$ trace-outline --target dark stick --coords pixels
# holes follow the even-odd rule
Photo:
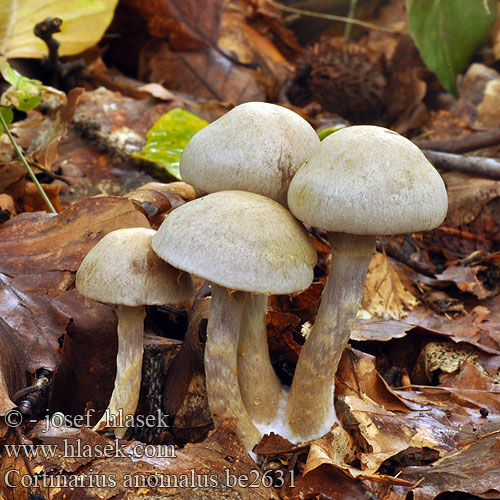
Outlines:
[[[415,140],[414,143],[421,149],[459,154],[500,144],[500,129],[493,129],[483,132],[479,132],[464,136],[446,139],[430,140]]]
[[[469,174],[493,179],[500,180],[500,161],[491,158],[468,156],[463,156],[455,154],[424,150],[423,152],[429,161],[433,164],[435,168],[450,171],[457,171]]]

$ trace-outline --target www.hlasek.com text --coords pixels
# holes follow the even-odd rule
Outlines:
[[[92,444],[83,442],[77,438],[64,438],[61,444],[4,444],[5,457],[20,457],[27,456],[31,458],[39,457],[48,459],[60,456],[64,458],[124,458],[128,457],[141,458],[176,458],[175,445],[151,445],[138,442],[131,447],[123,447],[116,438],[110,443],[105,444],[99,443]]]

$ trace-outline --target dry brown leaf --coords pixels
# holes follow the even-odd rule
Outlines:
[[[211,415],[209,411],[206,391],[203,358],[203,349],[200,336],[207,321],[211,298],[204,298],[197,301],[191,313],[190,320],[183,345],[179,353],[170,366],[165,380],[163,402],[164,410],[173,420],[171,432],[181,443],[197,441],[204,437],[213,424]]]
[[[247,23],[242,15],[232,12],[226,12],[223,16],[223,22],[219,44],[220,48],[236,57],[241,62],[256,65],[265,85],[266,92],[268,99],[274,100],[287,79],[291,76],[293,67],[286,60],[269,39]]]
[[[17,290],[11,285],[11,279],[5,275],[0,274],[0,315],[15,333],[20,359],[15,360],[29,372],[34,373],[37,369],[42,368],[52,371],[59,364],[58,348],[59,350],[58,340],[64,333],[70,317],[55,308],[47,297],[28,294]]]
[[[23,456],[19,455],[18,457],[3,457],[0,461],[0,495],[3,493],[5,500],[29,500],[30,497],[28,488],[16,487],[10,487],[6,484],[6,480],[11,478],[5,476],[11,471],[18,471],[19,475],[18,477],[26,476],[30,477],[30,472],[27,467]],[[6,439],[5,444],[12,446],[16,446],[21,444],[16,436],[15,430],[9,429]]]
[[[441,374],[439,378],[440,384],[439,385],[465,389],[487,390],[492,386],[492,381],[490,377],[481,366],[479,363],[466,360],[461,363],[460,370],[456,373],[446,374]]]
[[[68,94],[66,103],[59,108],[53,121],[48,129],[43,131],[36,139],[32,141],[28,150],[28,161],[32,160],[38,165],[50,170],[53,164],[56,160],[58,155],[57,151],[59,142],[66,132],[71,123],[80,97],[84,92],[84,88],[74,88]]]
[[[342,357],[337,370],[336,397],[341,398],[347,395],[355,394],[361,399],[365,399],[379,404],[387,410],[403,412],[407,412],[408,408],[405,404],[399,397],[387,384],[378,372],[376,368],[376,361],[374,357],[361,351],[349,348],[345,350]]]
[[[152,0],[146,3],[136,0],[126,0],[123,4],[148,21],[149,32],[152,36],[160,38],[168,38],[173,50],[189,50],[213,46],[217,44],[220,22],[225,2],[221,0],[184,0],[180,2],[173,0]]]
[[[0,416],[4,415],[15,406],[11,399],[17,391],[23,389],[26,385],[26,364],[21,351],[15,331],[0,317],[0,412]]]
[[[413,489],[413,500],[433,500],[445,492],[452,492],[456,495],[459,492],[480,496],[480,498],[500,498],[500,478],[499,474],[500,452],[500,430],[481,437],[472,443],[465,446],[458,451],[444,456],[430,466],[422,467],[408,467],[402,470],[401,477],[410,481],[419,482],[419,486]]]
[[[429,342],[421,352],[411,375],[412,381],[418,384],[425,384],[431,382],[433,379],[434,372],[439,371],[446,373],[452,373],[460,369],[463,362],[467,361],[474,362],[478,355],[474,348],[466,345],[458,346],[448,342]]]
[[[165,85],[170,90],[179,91],[205,99],[221,101],[227,101],[233,104],[238,104],[249,101],[263,101],[266,97],[266,90],[256,70],[236,65],[211,48],[187,52],[173,52],[167,42],[153,38],[145,44],[141,53],[139,64],[139,74],[141,79],[150,82],[159,82]]]
[[[406,316],[408,310],[412,310],[417,303],[416,299],[404,286],[395,269],[394,269],[385,255],[381,253],[377,253],[372,259],[365,282],[361,306],[363,310],[358,313],[364,319],[367,312],[369,317],[380,317],[386,319],[400,319]]]
[[[373,357],[355,350],[345,352],[337,373],[336,391],[337,407],[343,416],[344,427],[352,430],[360,443],[364,443],[363,450],[359,457],[363,474],[375,474],[383,463],[390,458],[413,448],[428,448],[437,451],[441,455],[455,448],[454,436],[460,431],[450,426],[443,413],[433,414],[426,409],[415,405],[415,411],[409,411],[407,406],[413,406],[405,401],[399,392],[388,388],[376,371]]]
[[[0,194],[0,223],[4,222],[10,218],[16,215],[16,210],[14,200],[10,195],[6,194]]]
[[[336,426],[327,437],[312,442],[303,474],[305,476],[322,466],[331,466],[343,472],[354,479],[367,479],[376,482],[391,484],[396,484],[406,486],[412,486],[411,482],[383,474],[373,474],[367,473],[352,465],[356,461],[359,450],[352,436],[343,428]]]
[[[51,271],[76,271],[84,257],[88,252],[104,235],[113,230],[126,227],[150,227],[146,217],[136,209],[131,201],[116,197],[105,196],[86,199],[74,204],[59,215],[41,213],[21,214],[0,226],[0,252],[2,256],[0,271],[11,276],[17,276],[21,274],[36,274]]]
[[[415,45],[409,36],[402,36],[399,41],[393,54],[389,69],[390,79],[386,91],[387,113],[392,124],[391,128],[402,134],[406,133],[408,130],[417,128],[423,125],[428,116],[428,112],[423,102],[427,89],[427,85],[420,75],[423,65]]]
[[[31,182],[27,182],[25,185],[25,191],[22,198],[22,204],[25,212],[48,211],[48,208],[39,190],[35,184]],[[41,184],[42,188],[52,204],[57,213],[61,213],[63,210],[59,196],[60,190],[60,186],[56,184]]]
[[[152,224],[153,229],[157,229],[161,224],[168,213],[177,207],[188,201],[195,199],[201,193],[193,187],[183,182],[173,182],[168,184],[156,182],[152,182],[142,186],[126,195],[125,198],[134,200],[141,205]]]
[[[10,186],[18,181],[26,175],[26,170],[24,166],[21,162],[17,161],[13,161],[8,163],[0,163],[0,193],[2,193]]]

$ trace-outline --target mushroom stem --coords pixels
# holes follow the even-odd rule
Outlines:
[[[371,259],[375,251],[376,236],[355,235],[343,233],[329,233],[328,237],[332,252],[332,264],[314,325],[300,354],[293,381],[287,410],[289,423],[292,431],[301,440],[309,440],[317,438],[325,434],[337,420],[333,399],[335,375],[343,350],[349,339],[362,297],[364,282]]]
[[[112,425],[116,424],[125,424],[127,415],[134,415],[137,407],[140,391],[142,369],[143,347],[144,319],[146,314],[144,306],[116,306],[115,308],[118,319],[118,345],[116,377],[113,391],[107,408],[98,423],[94,426],[93,430],[99,430],[109,426],[113,429],[116,437],[122,439],[129,427],[123,425]]]
[[[270,358],[267,340],[267,296],[262,294],[255,294],[247,293],[243,312],[238,345],[238,380],[243,401],[248,412],[253,421],[258,424],[269,424],[276,415],[283,392],[280,382],[273,369]]]
[[[239,334],[246,294],[241,292],[230,292],[224,287],[211,283],[212,291],[212,298],[209,321],[207,327],[207,340],[205,348],[205,367],[207,392],[210,410],[216,426],[220,424],[225,418],[238,418],[235,431],[242,444],[250,451],[261,439],[260,433],[252,422],[243,402],[238,381],[237,355]]]

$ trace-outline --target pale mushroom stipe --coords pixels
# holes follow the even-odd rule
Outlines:
[[[236,107],[197,133],[186,146],[180,161],[180,171],[183,179],[199,189],[208,193],[226,190],[242,190],[266,196],[286,206],[286,200],[289,183],[299,168],[319,144],[319,138],[309,123],[291,110],[274,104],[259,102],[249,102]],[[284,396],[281,384],[272,367],[267,342],[267,300],[265,296],[248,294],[245,300],[240,331],[238,354],[238,375],[241,381],[241,392],[246,408],[254,423],[266,426],[276,420],[278,408],[283,405]],[[262,384],[262,380],[266,380],[267,388]],[[262,404],[265,398],[269,404]]]
[[[103,428],[107,421],[111,421],[118,416],[120,408],[124,418],[135,413],[139,398],[143,351],[143,339],[145,311],[145,305],[176,304],[188,299],[194,293],[190,274],[175,269],[157,256],[151,248],[151,241],[155,233],[153,229],[139,228],[127,228],[110,232],[93,247],[83,260],[76,274],[76,287],[83,296],[101,302],[114,305],[118,320],[118,341],[117,370],[113,392],[107,409],[101,420],[95,425],[94,430]],[[127,427],[115,427],[114,431],[117,438],[122,438],[125,434]]]
[[[245,302],[250,294],[289,294],[306,289],[313,280],[313,268],[318,256],[304,227],[280,204],[263,196],[243,191],[224,191],[207,195],[178,207],[167,216],[153,239],[152,246],[159,256],[174,266],[206,279],[211,283],[212,298],[205,351],[205,367],[207,392],[210,410],[216,426],[225,418],[237,418],[236,433],[245,447],[250,451],[261,440],[261,433],[254,424],[242,399],[241,393],[249,382],[238,377],[238,342]],[[272,389],[268,381],[261,376],[260,383],[262,387],[260,405],[273,404],[272,398],[266,396],[266,390]]]
[[[439,226],[447,214],[447,194],[442,178],[421,152],[411,141],[388,129],[374,126],[352,126],[336,132],[324,139],[316,151],[299,170],[290,184],[288,202],[291,211],[300,220],[327,231],[332,253],[332,264],[315,323],[301,351],[290,393],[288,408],[288,421],[293,432],[303,441],[317,438],[326,433],[337,419],[333,402],[335,374],[343,350],[348,341],[362,296],[364,282],[370,261],[375,251],[375,235],[394,235],[425,231]]]

